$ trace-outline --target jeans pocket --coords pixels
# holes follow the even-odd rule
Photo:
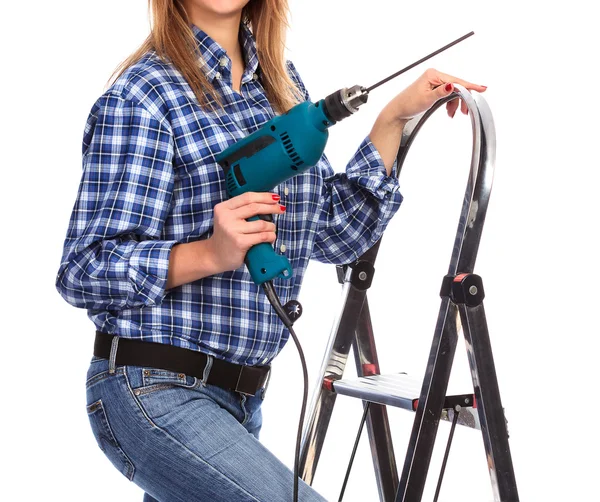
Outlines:
[[[96,440],[99,447],[118,470],[131,481],[133,478],[135,469],[133,464],[119,445],[112,431],[101,399],[87,406],[88,417]]]
[[[177,373],[172,371],[154,368],[142,368],[142,386],[135,389],[137,397],[138,396],[158,391],[177,387],[193,389],[199,386],[201,382],[195,377],[188,376],[182,373]]]
[[[154,368],[127,367],[131,391],[138,404],[152,423],[156,424],[156,420],[171,413],[176,408],[193,399],[203,398],[202,382],[199,378],[167,370]]]

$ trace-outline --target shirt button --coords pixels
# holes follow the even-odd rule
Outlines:
[[[222,67],[226,67],[228,63],[228,58],[226,56],[222,56],[219,60],[219,65]]]
[[[286,247],[283,243],[280,247],[280,251],[283,253],[285,253],[286,249]]]
[[[254,73],[252,77],[255,81],[259,79],[259,77],[257,73]]]
[[[221,73],[219,72],[218,71],[215,75],[215,79],[219,79],[217,80],[221,79]]]
[[[284,193],[286,196],[289,195],[289,189],[286,187],[285,186]]]

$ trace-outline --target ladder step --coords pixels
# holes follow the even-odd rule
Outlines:
[[[396,407],[416,412],[422,385],[421,381],[404,373],[399,374],[375,375],[350,379],[337,380],[332,382],[333,391],[339,394],[358,398],[362,400]],[[458,396],[447,396],[441,419],[447,421],[452,421],[455,413],[454,409],[457,404],[461,407],[457,424],[480,430],[480,424],[477,411],[473,407],[473,394],[466,394]]]
[[[336,393],[350,396],[376,403],[398,407],[412,411],[414,411],[414,404],[419,399],[422,383],[416,379],[404,373],[399,374],[385,375],[374,375],[352,379],[346,379],[338,380],[333,382],[333,388]]]

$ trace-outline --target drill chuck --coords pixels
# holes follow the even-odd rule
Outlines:
[[[343,88],[331,94],[324,99],[324,109],[327,116],[333,123],[338,122],[356,112],[361,105],[367,102],[368,97],[368,93],[367,89],[361,86],[356,85],[349,88]]]

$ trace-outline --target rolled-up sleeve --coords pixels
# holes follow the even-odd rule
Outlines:
[[[83,145],[83,173],[77,197],[70,220],[56,283],[57,289],[68,303],[81,308],[118,310],[133,307],[157,305],[164,299],[170,252],[176,241],[161,240],[162,229],[169,210],[174,185],[173,160],[173,137],[168,122],[156,117],[140,104],[119,95],[107,94],[100,98],[91,111],[85,130]]]
[[[324,201],[319,218],[319,223],[312,258],[326,263],[341,264],[349,263],[357,259],[380,239],[389,222],[400,206],[402,200],[397,179],[393,171],[389,177],[379,153],[367,136],[363,141],[348,165],[345,173],[334,173],[325,157],[321,161],[324,178]]]

